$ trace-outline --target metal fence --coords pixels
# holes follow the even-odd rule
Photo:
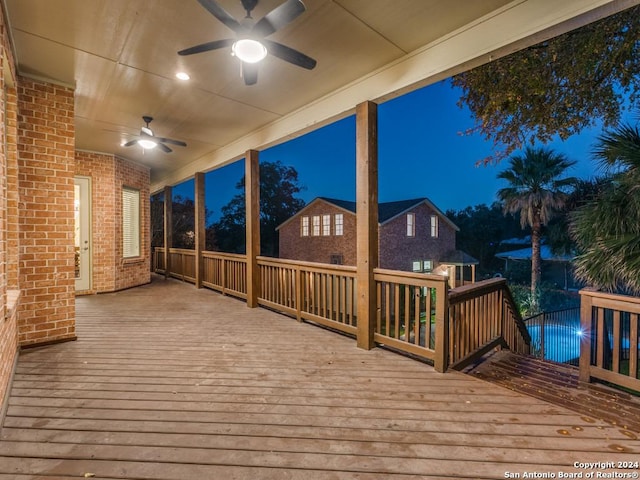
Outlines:
[[[579,366],[581,329],[580,324],[580,306],[566,309],[549,312],[544,312],[528,318],[524,320],[531,337],[531,355],[544,360]]]

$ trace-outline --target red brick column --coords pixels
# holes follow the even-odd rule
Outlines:
[[[21,345],[45,343],[66,340],[75,338],[74,227],[74,93],[72,89],[27,78],[19,77],[18,82],[18,177],[20,198],[19,203],[19,280],[22,293],[18,315],[18,336]]]

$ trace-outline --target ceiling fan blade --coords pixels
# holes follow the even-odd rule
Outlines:
[[[198,45],[179,51],[178,54],[183,56],[195,54],[205,52],[230,46],[234,43],[235,39],[224,39],[205,43]]]
[[[268,40],[262,40],[266,47],[269,53],[281,59],[293,64],[309,70],[313,69],[317,63],[314,59],[296,50],[276,42]]]
[[[252,33],[260,36],[265,37],[275,32],[295,19],[306,10],[304,4],[299,0],[287,0],[286,2],[277,7],[267,14],[253,26]]]
[[[257,83],[258,69],[258,64],[253,64],[242,62],[242,68],[241,73],[243,78],[246,85],[253,85]]]
[[[198,0],[199,3],[210,13],[226,26],[232,30],[237,33],[242,30],[240,23],[230,14],[214,0]]]
[[[138,140],[139,139],[135,139],[128,142],[123,145],[124,147],[128,147],[137,144]]]
[[[185,142],[173,139],[161,137],[155,137],[159,142],[166,143],[179,146],[186,147],[187,145]]]
[[[167,146],[162,143],[157,143],[157,147],[164,151],[166,153],[171,153],[172,151],[172,149],[171,149]]]

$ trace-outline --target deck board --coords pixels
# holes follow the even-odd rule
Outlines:
[[[119,293],[77,298],[77,341],[24,351],[20,355],[0,440],[0,479],[54,479],[82,478],[86,472],[105,479],[316,479],[505,478],[505,472],[580,472],[572,466],[575,461],[613,461],[639,458],[640,442],[631,431],[457,372],[440,374],[427,365],[381,349],[359,350],[352,339],[261,309],[248,309],[242,302],[175,281],[155,277],[153,284]]]

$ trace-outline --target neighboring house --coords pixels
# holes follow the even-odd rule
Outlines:
[[[427,197],[379,204],[379,267],[385,269],[446,274],[450,275],[452,285],[456,286],[455,278],[462,279],[462,267],[478,264],[474,258],[455,250],[455,234],[459,229]],[[279,235],[280,257],[289,259],[322,263],[356,265],[356,202],[318,197],[278,227]]]

